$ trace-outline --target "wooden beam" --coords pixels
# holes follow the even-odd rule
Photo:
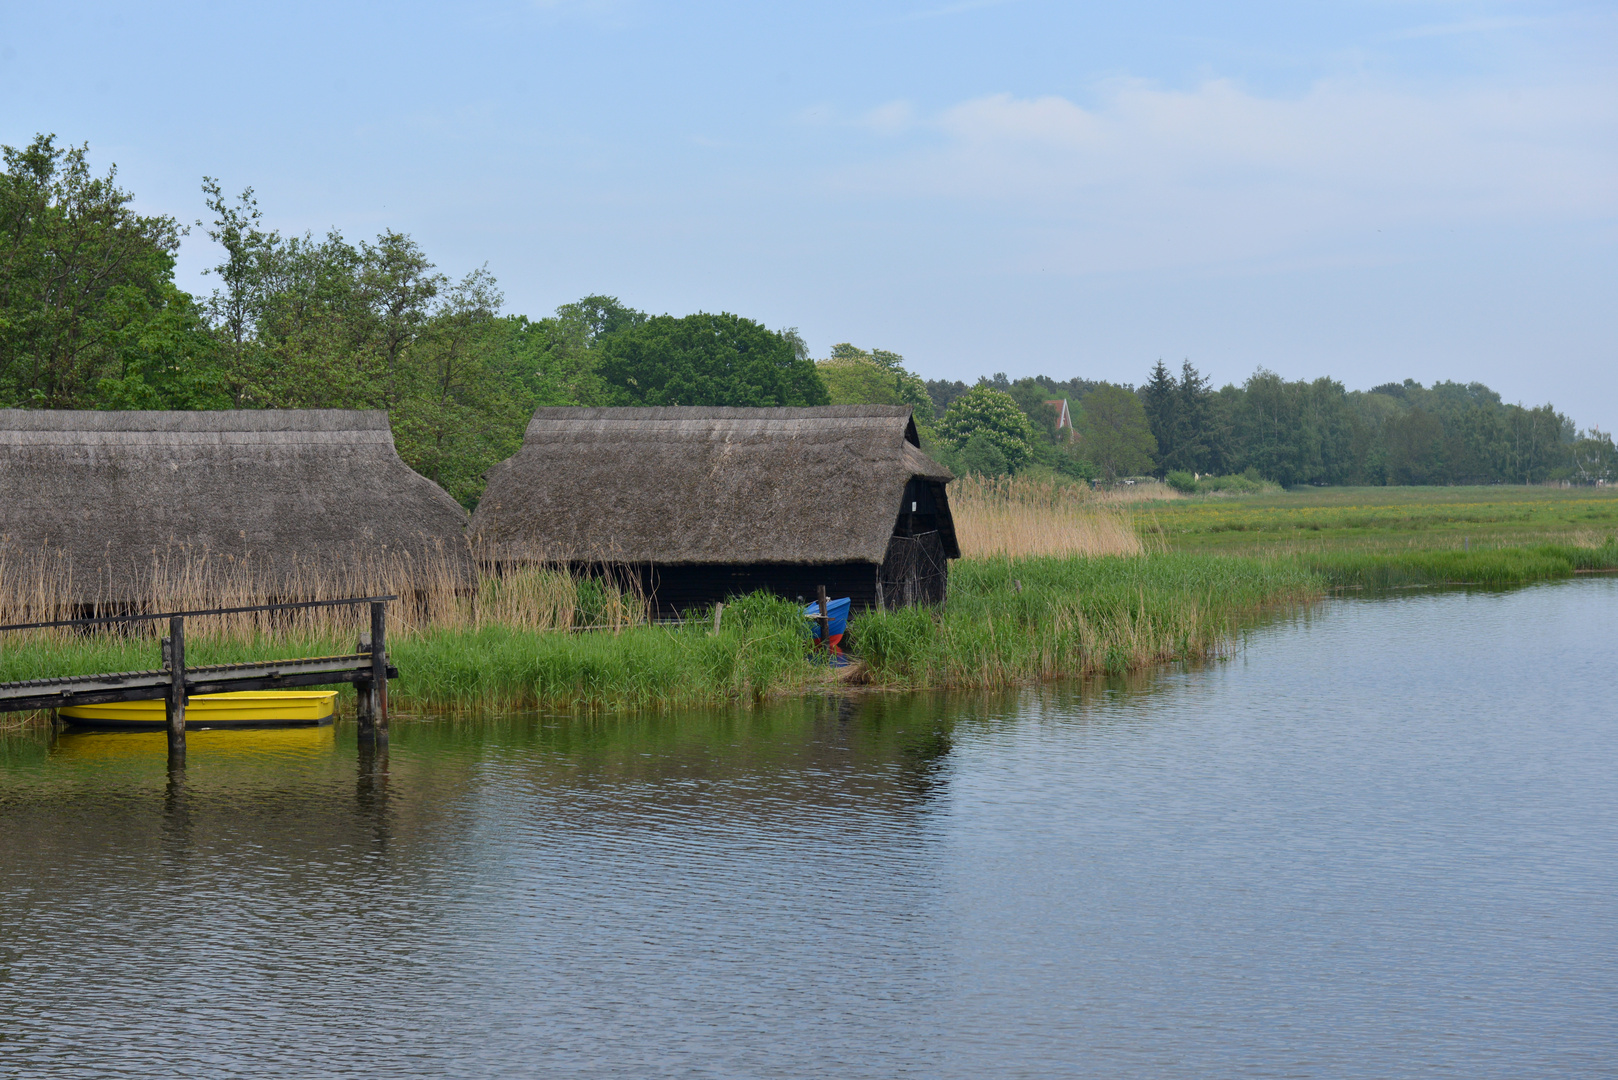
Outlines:
[[[169,647],[169,667],[170,683],[166,702],[168,755],[170,768],[184,765],[186,754],[185,723],[185,710],[187,695],[185,672],[185,636],[184,617],[175,615],[170,621]]]
[[[375,602],[370,605],[371,623],[371,667],[373,692],[376,696],[376,729],[385,739],[388,726],[388,684],[386,650],[386,610],[384,602]]]
[[[819,614],[820,644],[830,652],[829,630],[828,599],[827,588],[820,584],[817,588],[817,598]]]
[[[356,689],[356,718],[360,742],[364,743],[374,737],[375,711],[376,700],[373,691],[370,668],[371,639],[369,633],[365,633],[360,636],[357,647],[358,653],[363,654],[364,666],[354,681]]]

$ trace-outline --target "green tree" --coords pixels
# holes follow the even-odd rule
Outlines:
[[[171,284],[163,287],[160,304],[149,304],[144,294],[134,290],[125,294],[120,301],[136,310],[114,312],[113,324],[119,339],[116,351],[122,366],[119,372],[102,377],[91,400],[81,403],[104,409],[166,410],[171,409],[224,409],[232,407],[214,338],[208,332],[201,310],[192,297]]]
[[[925,384],[936,416],[941,417],[954,400],[968,392],[972,388],[964,382],[956,380],[927,380]]]
[[[1160,470],[1181,467],[1177,452],[1182,425],[1179,419],[1180,396],[1176,382],[1160,358],[1139,392],[1147,422],[1156,444]]]
[[[938,425],[939,433],[955,447],[963,451],[976,440],[975,455],[980,462],[990,461],[987,451],[991,447],[1003,462],[1005,471],[1015,472],[1033,459],[1035,431],[1014,399],[1004,392],[980,385],[953,400]]]
[[[993,476],[1004,475],[1012,470],[998,444],[985,432],[977,431],[959,448],[959,459],[968,471],[985,476]]]
[[[830,358],[817,362],[817,370],[826,385],[831,404],[878,404],[911,405],[919,423],[930,423],[933,417],[933,406],[925,382],[905,368],[902,355],[881,349],[866,351],[847,343],[833,345]]]
[[[398,396],[390,415],[400,455],[418,471],[436,482],[470,508],[482,492],[484,470],[518,450],[533,405],[511,365],[510,324],[498,316],[501,297],[490,274],[479,269],[447,289],[428,320],[400,356],[396,380]]]
[[[1110,481],[1122,476],[1145,474],[1151,470],[1156,446],[1140,397],[1126,388],[1104,384],[1087,395],[1081,407],[1080,431],[1082,448],[1104,478]]]
[[[798,355],[791,341],[757,323],[736,315],[700,313],[684,317],[658,316],[608,335],[601,343],[599,372],[611,402],[624,405],[725,405],[751,407],[824,405],[830,400],[813,362]]]
[[[211,347],[195,304],[173,284],[174,259],[183,231],[172,217],[139,215],[129,207],[134,196],[117,186],[115,165],[99,178],[90,172],[87,146],[58,148],[53,135],[38,135],[26,148],[0,147],[5,169],[0,174],[0,405],[84,409],[100,405],[104,385],[122,399],[158,407],[182,407],[214,401]]]
[[[1187,360],[1182,362],[1182,370],[1176,389],[1176,407],[1172,458],[1166,465],[1196,472],[1209,472],[1215,434],[1212,413],[1212,395],[1209,381]]]
[[[1587,431],[1580,432],[1571,449],[1574,478],[1582,483],[1611,482],[1618,478],[1618,450],[1615,446],[1612,435],[1597,428],[1592,428]]]
[[[836,405],[867,404],[901,405],[905,403],[895,377],[889,372],[865,360],[848,360],[830,359],[816,362],[817,371],[827,390],[830,403]]]
[[[1409,485],[1441,483],[1447,475],[1445,457],[1445,427],[1439,416],[1417,407],[1389,421],[1382,436],[1387,447],[1387,466],[1389,481],[1394,484]]]

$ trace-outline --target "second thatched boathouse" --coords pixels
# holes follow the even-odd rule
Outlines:
[[[541,408],[533,417],[519,453],[488,471],[488,487],[472,519],[471,534],[485,557],[505,566],[542,563],[610,571],[638,582],[661,615],[690,611],[754,589],[813,599],[820,584],[834,597],[850,596],[856,608],[945,600],[948,559],[960,556],[945,490],[952,474],[922,453],[908,406],[835,406],[814,408]]]
[[[194,598],[295,598],[395,583],[420,571],[466,577],[470,568],[464,537],[466,511],[438,486],[413,471],[397,455],[385,412],[328,410],[156,411],[60,411],[0,410],[0,578],[0,598],[11,607],[125,607]]]

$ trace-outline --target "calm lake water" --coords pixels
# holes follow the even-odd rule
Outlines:
[[[398,723],[385,760],[361,759],[352,730],[194,734],[184,781],[168,782],[159,736],[33,734],[0,742],[0,1076],[115,1076],[1561,1077],[1618,1075],[1618,581],[1604,578],[1498,593],[1415,593],[1388,600],[1340,600],[1254,632],[1230,659],[1198,669],[1001,696],[818,700],[763,710],[585,720],[533,715]]]

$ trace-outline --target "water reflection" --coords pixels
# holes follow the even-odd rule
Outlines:
[[[1616,1054],[1612,848],[1618,837],[1611,666],[1592,645],[1618,632],[1618,583],[1582,583],[1502,595],[1429,596],[1398,604],[1345,601],[1272,625],[1223,662],[1079,684],[975,695],[853,695],[702,712],[397,716],[389,743],[359,745],[352,727],[191,734],[187,768],[170,773],[162,734],[14,733],[0,738],[0,1067],[5,1075],[502,1075],[1039,1076],[1370,1075],[1442,1070],[1470,1076],[1597,1075]]]

